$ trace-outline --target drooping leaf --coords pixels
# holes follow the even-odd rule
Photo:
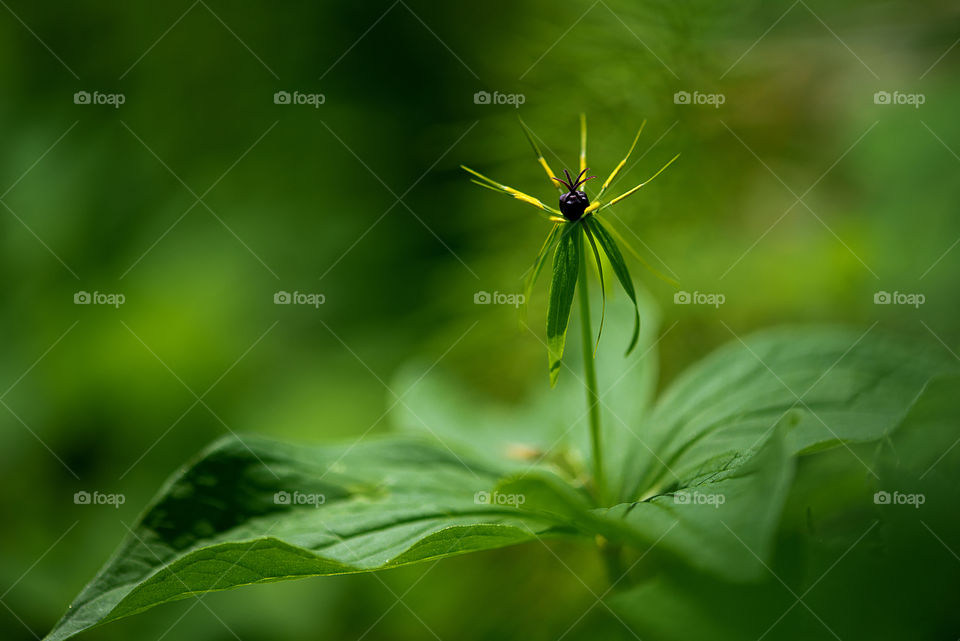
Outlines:
[[[569,319],[579,273],[580,262],[582,258],[582,230],[580,226],[572,224],[567,226],[560,238],[555,255],[547,315],[547,335],[550,384],[554,387],[559,376]]]
[[[541,513],[525,510],[521,502],[499,502],[493,494],[503,472],[487,463],[469,462],[438,444],[401,438],[362,442],[346,447],[306,447],[263,440],[230,438],[217,443],[194,464],[168,482],[113,557],[82,592],[46,639],[59,641],[91,627],[199,593],[230,589],[238,586],[311,576],[363,572],[524,542],[536,537],[568,535],[574,530]]]
[[[588,227],[593,233],[609,260],[616,276],[624,290],[634,305],[634,330],[626,352],[628,354],[635,348],[639,336],[640,322],[639,309],[632,279],[622,255],[616,243],[604,225],[593,216],[589,216],[585,221]]]

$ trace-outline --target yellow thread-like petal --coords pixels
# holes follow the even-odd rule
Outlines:
[[[521,201],[534,206],[543,211],[556,215],[561,214],[558,210],[548,206],[538,199],[506,185],[499,183],[468,167],[461,165],[462,169],[479,178],[484,182],[473,180],[474,183],[492,190],[507,194]]]
[[[514,192],[513,197],[524,202],[531,204],[539,208],[544,210],[548,210],[546,206],[538,199],[520,192]]]
[[[601,209],[615,204],[621,201],[631,195],[654,179],[675,161],[681,154],[677,154],[657,172],[647,180],[617,197],[602,205]]]
[[[580,157],[579,170],[582,174],[587,167],[586,160],[586,149],[587,137],[586,118],[584,113],[580,113]]]
[[[623,160],[619,163],[602,185],[598,198],[603,195],[603,194],[624,166],[634,150],[634,149],[645,126],[647,120],[644,120],[641,125],[635,138]]]
[[[546,160],[541,156],[538,159],[539,164],[541,165],[550,180],[551,184],[557,185],[552,179],[556,175],[549,166]]]
[[[462,169],[486,182],[491,186],[501,190],[506,190],[507,188],[503,185],[476,171],[464,165],[459,165]]]
[[[552,170],[546,160],[539,146],[535,140],[532,132],[522,120],[518,116],[518,120],[535,154],[537,161],[541,166],[546,174],[551,185],[561,191],[564,189],[552,179],[557,176]]]

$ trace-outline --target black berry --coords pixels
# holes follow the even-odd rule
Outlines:
[[[559,208],[564,217],[571,221],[575,221],[581,218],[590,201],[584,191],[571,191],[566,193],[561,194],[559,198]]]
[[[559,207],[562,214],[566,219],[572,222],[579,220],[590,203],[589,199],[584,191],[578,190],[578,187],[595,176],[591,176],[587,178],[582,178],[588,168],[584,168],[577,177],[576,180],[572,179],[568,171],[564,170],[567,180],[554,177],[554,179],[566,187],[569,191],[560,195],[559,200]]]

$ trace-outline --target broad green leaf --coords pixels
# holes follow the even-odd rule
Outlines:
[[[589,494],[582,488],[576,488],[564,479],[552,474],[539,471],[533,473],[527,472],[503,479],[494,489],[498,496],[513,497],[522,497],[522,507],[525,512],[537,514],[549,519],[568,524],[571,528],[578,528],[588,536],[592,536],[601,525],[601,520],[593,512]]]
[[[550,380],[551,386],[555,386],[560,373],[568,324],[582,258],[582,230],[579,225],[571,224],[566,227],[559,241],[554,260],[547,317],[547,336]]]
[[[884,336],[879,330],[854,331],[834,328],[786,328],[761,332],[743,339],[737,338],[688,370],[663,395],[641,431],[643,444],[635,450],[635,480],[626,487],[624,498],[641,498],[667,491],[710,472],[744,463],[780,425],[784,427],[788,450],[793,454],[820,448],[880,439],[902,420],[926,384],[938,374],[956,370],[956,363],[938,351]],[[864,465],[864,472],[871,476],[876,472]]]
[[[764,573],[764,559],[769,558],[773,538],[793,473],[793,464],[782,436],[778,432],[766,441],[763,448],[744,465],[719,470],[688,481],[685,486],[647,500],[616,506],[605,512],[605,517],[625,527],[624,541],[642,549],[652,547],[680,558],[692,567],[716,573],[735,580],[755,579]]]
[[[634,331],[627,349],[627,355],[636,347],[639,336],[640,322],[639,309],[632,279],[622,255],[616,243],[603,224],[593,216],[585,218],[585,223],[594,235],[606,254],[617,277],[628,296],[634,304]]]
[[[785,457],[883,439],[901,422],[932,377],[957,367],[939,354],[872,333],[830,329],[782,329],[736,340],[689,370],[664,395],[639,432],[642,439],[632,453],[636,480],[628,481],[625,495],[641,501],[640,505],[656,505],[671,495],[688,491],[713,492],[712,484],[755,468],[771,447],[770,439],[782,440]],[[744,531],[740,531],[720,511],[700,513],[704,521],[695,527],[674,513],[637,516],[637,533],[650,540],[664,535],[657,548],[671,552],[691,565],[728,578],[745,579],[749,569],[754,575],[757,568],[734,554],[736,547],[717,542],[707,549],[689,531],[712,532],[719,538],[730,526],[747,545],[740,550],[765,561],[773,531],[766,517],[779,512],[786,494],[770,481],[771,489],[737,505],[743,509]],[[854,457],[864,478],[876,474],[869,460]],[[750,510],[756,510],[755,522],[750,526]],[[780,467],[786,469],[789,463],[786,457]]]
[[[230,589],[238,586],[311,576],[365,572],[524,542],[539,537],[571,535],[575,532],[546,510],[528,511],[520,501],[500,502],[495,493],[504,471],[489,464],[466,460],[439,445],[402,437],[360,443],[344,447],[304,447],[261,439],[230,439],[217,443],[188,468],[168,482],[112,558],[81,593],[47,639],[57,641],[94,626],[198,593]],[[559,503],[544,489],[536,505]]]
[[[955,588],[960,578],[960,565],[951,551],[960,548],[960,528],[956,526],[955,509],[960,493],[956,480],[960,471],[960,446],[956,446],[960,421],[960,376],[948,375],[931,380],[908,412],[879,443],[817,451],[797,458],[797,473],[785,508],[794,514],[781,523],[776,551],[762,580],[755,584],[736,584],[673,565],[669,572],[647,573],[638,585],[613,597],[609,604],[640,638],[673,641],[702,638],[730,641],[761,638],[767,641],[805,641],[809,639],[873,639],[879,641],[940,638],[945,630],[956,629]],[[922,505],[876,502],[877,491],[924,496]],[[876,468],[880,478],[865,477],[858,457]]]

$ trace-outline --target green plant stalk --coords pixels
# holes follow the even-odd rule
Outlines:
[[[598,388],[595,368],[589,294],[587,262],[581,247],[584,241],[583,232],[578,240],[581,244],[580,259],[580,269],[578,281],[581,321],[581,337],[583,356],[585,385],[586,389],[596,498],[599,505],[607,505],[606,480],[603,459]]]

